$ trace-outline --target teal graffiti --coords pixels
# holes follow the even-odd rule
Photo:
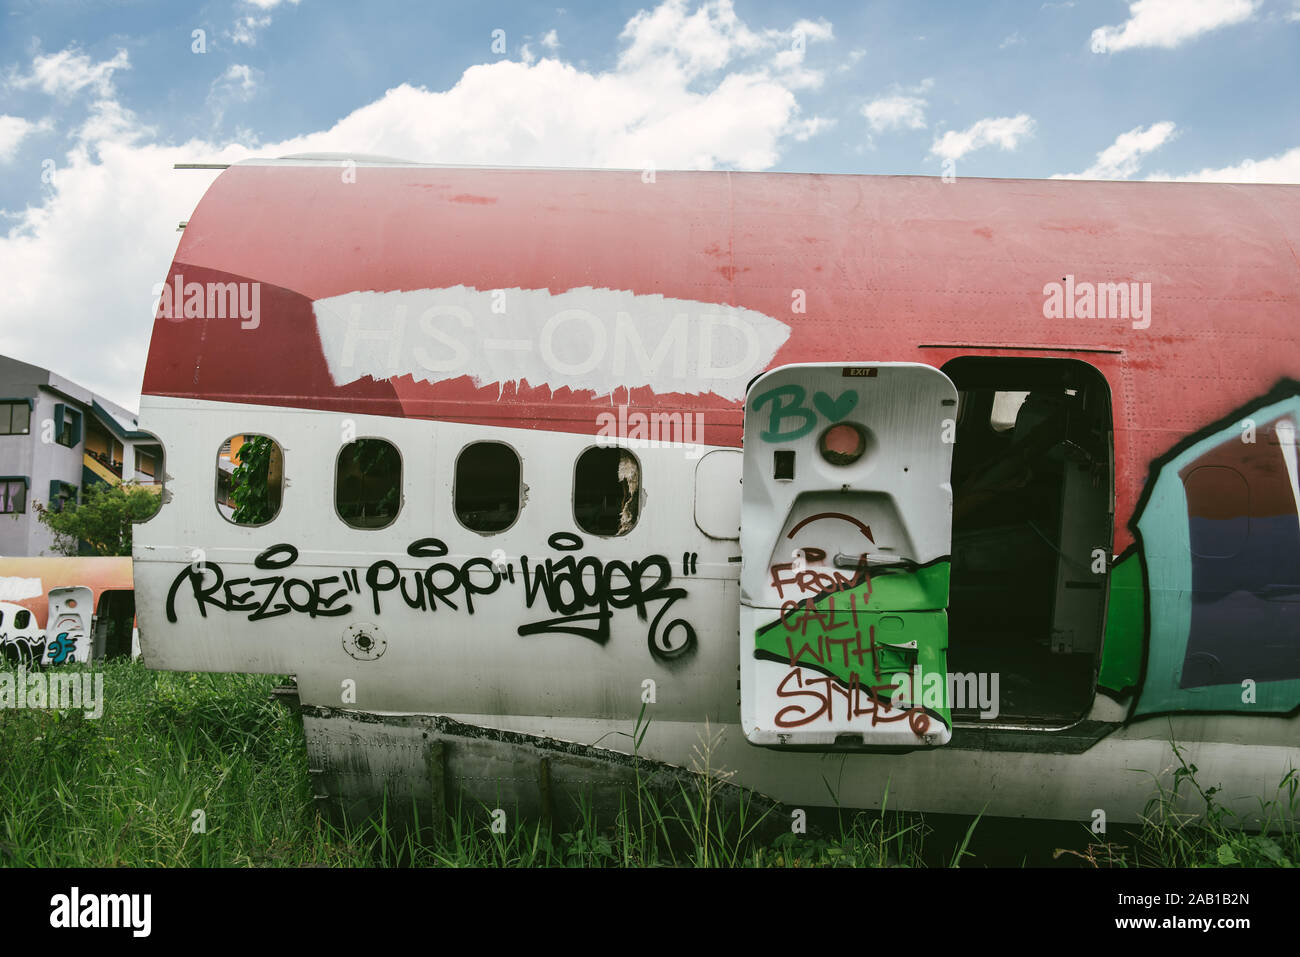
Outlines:
[[[836,399],[832,400],[828,394],[820,391],[814,394],[813,401],[816,408],[821,414],[833,423],[842,420],[856,407],[859,397],[857,392],[850,390],[843,393]]]
[[[1266,611],[1293,623],[1294,559],[1282,552],[1273,553],[1269,576],[1243,581],[1229,593],[1198,592],[1194,586],[1194,558],[1187,489],[1181,471],[1208,454],[1226,447],[1241,450],[1241,460],[1254,445],[1243,440],[1243,415],[1261,423],[1300,416],[1299,384],[1288,381],[1257,402],[1228,417],[1156,460],[1147,492],[1137,506],[1135,523],[1147,579],[1148,626],[1145,677],[1134,712],[1135,716],[1173,712],[1283,713],[1300,708],[1300,678],[1263,672],[1252,677],[1258,684],[1249,700],[1238,677],[1218,683],[1189,683],[1184,681],[1194,615],[1228,608],[1254,610],[1260,620]],[[1295,655],[1296,633],[1280,626],[1270,641],[1287,645]],[[1252,536],[1265,533],[1270,516],[1248,515]],[[1279,471],[1284,470],[1285,444],[1270,445]],[[1259,644],[1257,635],[1241,635],[1237,641]],[[1219,560],[1245,561],[1242,551]],[[1284,521],[1285,510],[1273,521]],[[1259,442],[1267,442],[1262,427]]]
[[[48,655],[51,660],[51,664],[75,663],[75,655],[76,643],[75,639],[70,638],[67,632],[58,633],[56,638],[51,644],[48,650]]]
[[[759,412],[765,404],[771,406],[768,416],[767,428],[760,432],[760,438],[766,442],[788,442],[796,440],[808,434],[817,423],[817,414],[805,407],[806,390],[799,385],[788,384],[764,392],[755,397],[750,404],[751,411]],[[827,392],[815,392],[812,403],[820,414],[833,423],[844,419],[857,405],[859,396],[856,391],[848,390],[833,399]],[[798,420],[796,425],[786,425],[787,420]]]
[[[803,405],[807,393],[801,386],[790,384],[773,389],[758,395],[751,404],[751,409],[757,412],[766,404],[771,403],[772,407],[769,414],[768,427],[759,434],[764,442],[788,442],[798,439],[810,432],[816,423],[816,416]],[[793,418],[800,419],[802,424],[784,430],[780,427],[784,421]]]

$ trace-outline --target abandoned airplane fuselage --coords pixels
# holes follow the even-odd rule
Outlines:
[[[752,174],[510,170],[303,159],[241,163],[219,176],[187,223],[158,306],[139,418],[166,448],[165,504],[135,535],[135,578],[144,656],[151,668],[295,674],[312,765],[320,795],[427,797],[433,761],[439,787],[524,806],[542,787],[577,787],[618,766],[642,723],[641,758],[686,767],[709,727],[712,766],[736,772],[731,781],[796,806],[839,803],[947,812],[1134,821],[1175,761],[1171,741],[1244,813],[1300,763],[1300,511],[1295,248],[1300,188]]]

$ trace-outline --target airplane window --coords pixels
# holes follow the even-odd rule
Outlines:
[[[454,495],[456,517],[465,527],[476,532],[491,533],[502,531],[514,524],[520,510],[521,488],[521,467],[518,455],[507,445],[496,442],[480,442],[467,446],[461,453],[456,463]]]
[[[335,500],[338,514],[351,528],[376,529],[388,526],[395,520],[401,507],[401,487],[402,463],[397,448],[383,438],[361,438],[344,445],[338,455],[336,471]]]
[[[223,517],[236,524],[253,526],[266,524],[274,519],[280,509],[283,483],[283,456],[280,446],[270,437],[258,434],[239,434],[232,437],[220,446],[216,466],[216,504]]]
[[[635,526],[639,513],[641,476],[639,464],[635,456],[626,449],[607,447],[592,447],[583,452],[577,460],[574,485],[574,518],[578,526],[588,533],[605,536],[619,536],[627,534]]]

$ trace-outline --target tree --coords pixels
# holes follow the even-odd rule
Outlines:
[[[278,485],[273,490],[269,481],[271,461],[275,449],[273,440],[265,436],[248,436],[238,448],[239,463],[231,474],[230,497],[235,509],[230,519],[237,524],[258,525],[270,521],[278,509],[278,501],[273,499],[273,492],[278,493]]]
[[[161,492],[130,482],[121,484],[96,484],[86,487],[81,504],[69,500],[58,512],[39,502],[34,502],[34,509],[40,522],[52,531],[55,551],[66,556],[78,556],[83,542],[98,556],[131,556],[133,523],[148,519],[159,508]]]

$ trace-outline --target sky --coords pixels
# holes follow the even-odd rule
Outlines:
[[[185,220],[217,173],[173,170],[173,163],[222,162],[307,152],[365,153],[438,163],[1016,177],[1300,183],[1300,0],[834,0],[687,0],[542,3],[291,0],[217,0],[193,4],[147,0],[11,0],[0,9],[0,353],[45,367],[136,410],[152,321],[153,288],[165,277]]]

